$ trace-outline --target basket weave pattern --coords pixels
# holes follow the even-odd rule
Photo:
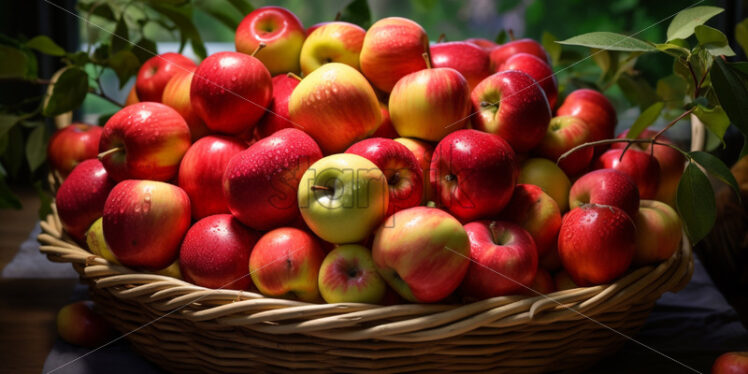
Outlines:
[[[657,299],[667,291],[678,291],[690,280],[693,269],[692,250],[685,237],[680,250],[662,264],[635,269],[612,284],[561,291],[545,296],[514,296],[498,297],[464,305],[428,305],[414,304],[383,306],[350,303],[334,304],[315,304],[265,297],[254,292],[208,289],[166,276],[142,273],[113,264],[81,248],[65,235],[55,212],[41,222],[42,232],[38,237],[42,251],[51,261],[72,263],[82,279],[89,283],[91,296],[115,328],[125,334],[142,355],[168,371],[177,372],[268,372],[305,371],[338,372],[489,371],[533,372],[584,367],[615,351],[629,337],[641,327]]]

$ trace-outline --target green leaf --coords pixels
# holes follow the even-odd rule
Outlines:
[[[81,51],[69,54],[68,54],[67,58],[71,61],[72,64],[76,66],[81,67],[85,66],[86,63],[92,62],[91,57],[84,51]],[[107,57],[108,55],[108,50],[107,52]]]
[[[748,135],[748,92],[740,79],[730,67],[720,58],[715,58],[716,65],[710,72],[712,85],[722,107],[731,121],[744,135]]]
[[[727,56],[733,56],[735,55],[734,51],[730,48],[727,38],[722,32],[714,28],[704,25],[700,25],[695,27],[695,34],[699,44],[707,50],[711,55],[716,56],[724,55]]]
[[[352,0],[346,7],[341,10],[340,17],[340,21],[349,22],[360,26],[365,29],[368,29],[371,25],[371,12],[367,0]]]
[[[102,43],[94,50],[93,57],[95,60],[100,62],[105,61],[109,58],[110,47],[107,43]]]
[[[20,121],[22,117],[6,114],[0,114],[0,138],[6,135],[10,129]]]
[[[674,58],[673,70],[674,74],[681,78],[684,82],[686,86],[686,93],[692,96],[694,92],[694,85],[690,71],[687,64],[686,60],[682,58]]]
[[[682,77],[672,74],[663,78],[662,78],[657,81],[656,90],[657,95],[662,99],[667,107],[673,109],[683,107],[684,101],[686,94],[687,86]]]
[[[748,55],[748,17],[736,25],[735,30],[735,38],[737,42],[740,46],[744,53],[744,54]]]
[[[568,45],[575,45],[608,50],[633,52],[637,51],[642,52],[648,52],[657,50],[654,46],[647,42],[626,35],[609,32],[593,32],[576,36],[556,43]]]
[[[548,53],[551,59],[552,65],[554,66],[558,65],[562,51],[562,47],[557,43],[556,44],[557,39],[554,35],[548,32],[544,31],[541,38],[541,43]]]
[[[55,56],[64,56],[66,51],[62,48],[51,39],[44,35],[39,35],[26,42],[26,46],[48,55]]]
[[[93,9],[92,15],[100,17],[113,22],[115,21],[115,15],[112,9],[108,3],[99,1],[100,2],[94,2],[90,4],[84,4],[79,1],[77,5],[80,10],[89,13]]]
[[[500,45],[505,43],[506,41],[508,36],[506,30],[504,29],[502,29],[496,36],[494,39],[495,43],[496,43]]]
[[[590,52],[591,52],[591,56],[596,65],[600,68],[603,76],[607,74],[611,69],[611,64],[617,62],[617,56],[610,56],[616,52],[611,50],[610,54],[607,50],[597,49],[592,48]]]
[[[700,151],[690,152],[690,156],[701,166],[711,174],[732,188],[739,200],[742,197],[738,183],[729,168],[720,159],[709,153]]]
[[[29,78],[28,57],[21,50],[8,46],[0,44],[0,78]]]
[[[636,139],[644,130],[650,126],[656,121],[664,107],[664,102],[656,102],[646,109],[640,115],[635,121],[630,129],[627,134],[627,138],[632,139]]]
[[[644,110],[656,102],[661,101],[654,90],[650,85],[647,80],[640,76],[634,77],[626,73],[624,73],[618,78],[617,83],[626,98],[632,103],[636,104],[640,109]]]
[[[132,76],[136,75],[140,67],[140,61],[132,51],[126,50],[120,51],[109,59],[109,65],[115,72],[118,78],[120,89],[127,83]]]
[[[236,31],[240,21],[243,19],[231,8],[226,7],[224,2],[217,0],[206,0],[204,1],[196,2],[195,6],[212,17],[217,20],[225,26],[232,32]]]
[[[53,86],[51,94],[45,102],[43,110],[43,115],[48,116],[54,116],[76,109],[82,104],[89,89],[88,76],[82,69],[75,67],[71,67],[64,71]]]
[[[709,109],[701,105],[698,105],[693,112],[704,124],[706,128],[714,134],[724,144],[723,138],[726,131],[730,124],[730,120],[722,107],[719,106]]]
[[[254,8],[249,1],[245,0],[228,0],[229,3],[235,8],[244,16],[245,16],[250,13],[254,10]]]
[[[711,185],[708,179],[698,167],[693,163],[689,163],[685,169],[677,188],[676,197],[676,207],[684,223],[684,227],[687,234],[692,243],[695,244],[706,236],[711,230],[716,220],[716,207],[714,193]]]
[[[22,209],[22,205],[20,201],[10,188],[6,182],[5,178],[0,178],[0,209],[6,209],[10,208],[18,210]]]
[[[697,6],[695,7],[687,8],[677,14],[672,20],[667,30],[667,40],[670,41],[674,39],[685,39],[692,35],[696,27],[703,24],[716,15],[724,11],[722,8],[711,6]]]
[[[152,57],[158,54],[157,44],[153,41],[144,37],[142,37],[131,50],[138,59],[141,65],[146,61]]]
[[[38,169],[46,160],[47,137],[46,132],[46,126],[42,123],[32,131],[27,139],[25,151],[27,161],[29,169],[32,173]]]
[[[129,41],[129,33],[125,18],[123,13],[118,20],[116,24],[114,32],[111,37],[111,44],[110,54],[113,55],[120,51],[129,49],[131,45]]]
[[[655,44],[655,46],[658,50],[675,57],[685,57],[687,58],[690,54],[690,49],[683,47],[680,45],[675,43],[669,42],[670,43]]]
[[[201,37],[197,29],[189,16],[190,6],[184,6],[177,8],[173,6],[156,2],[150,3],[151,8],[168,18],[180,31],[180,50],[182,48],[188,39],[190,41],[193,51],[200,59],[204,59],[208,55]]]

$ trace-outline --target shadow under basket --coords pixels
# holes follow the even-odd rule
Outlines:
[[[385,373],[427,371],[471,372],[506,371],[514,373],[554,371],[583,368],[614,352],[642,326],[658,298],[667,291],[677,292],[687,284],[693,271],[692,248],[684,236],[680,249],[670,259],[657,265],[634,269],[612,284],[572,289],[541,296],[513,296],[497,297],[463,305],[408,304],[389,306],[350,303],[318,304],[271,298],[252,292],[207,289],[170,277],[140,272],[113,264],[81,248],[63,232],[55,211],[41,222],[42,232],[38,237],[42,251],[51,261],[72,263],[82,279],[89,284],[91,297],[109,322],[129,340],[138,352],[157,365],[170,372],[281,372],[296,371]]]

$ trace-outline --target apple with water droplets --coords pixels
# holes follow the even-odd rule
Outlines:
[[[327,254],[323,261],[319,272],[318,285],[320,293],[324,300],[329,303],[340,303],[344,302],[378,304],[383,300],[387,288],[386,284],[377,271],[372,258],[370,250],[360,245],[350,244],[337,247]]]

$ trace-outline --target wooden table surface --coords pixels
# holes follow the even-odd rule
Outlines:
[[[0,348],[0,372],[15,373],[40,373],[45,359],[51,348],[56,337],[56,329],[55,320],[57,312],[70,298],[76,279],[0,279]],[[11,210],[0,210],[0,271],[12,260],[22,243],[28,236],[38,219],[37,211],[39,206],[39,201],[34,192],[27,190],[16,191],[19,195],[23,204],[23,209],[19,211]]]

